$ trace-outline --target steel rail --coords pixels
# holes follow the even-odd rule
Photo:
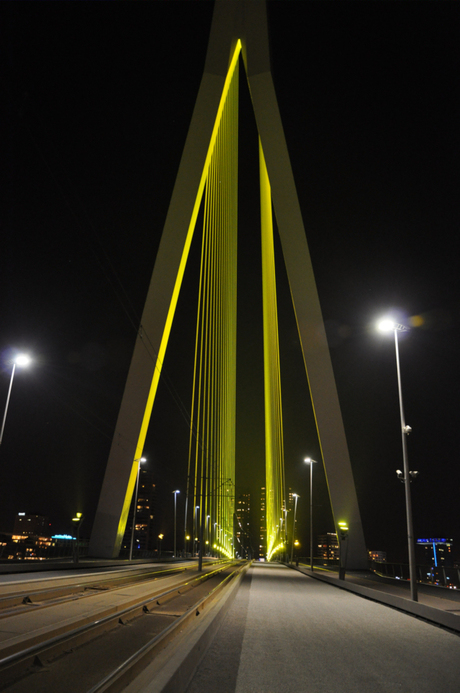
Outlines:
[[[90,634],[95,634],[100,630],[106,630],[111,621],[122,622],[130,614],[137,611],[149,611],[148,605],[154,602],[159,606],[175,596],[182,594],[214,576],[229,567],[230,561],[213,570],[185,581],[165,591],[147,598],[143,597],[137,602],[121,610],[93,620],[64,633],[60,633],[46,640],[19,651],[10,654],[0,660],[0,671],[18,665],[35,660],[38,656],[63,644],[76,639],[81,639],[83,635],[87,641]]]
[[[213,601],[222,590],[242,571],[248,568],[252,562],[246,562],[236,566],[234,570],[206,596],[200,599],[175,621],[154,637],[93,687],[86,693],[117,693],[125,688],[135,677],[141,673],[155,656],[155,652],[158,648],[162,648],[175,637],[177,631],[184,628],[190,621],[195,619],[208,604]]]
[[[160,570],[142,569],[127,574],[110,577],[110,573],[107,573],[106,579],[100,579],[85,583],[70,584],[66,586],[51,588],[47,587],[33,591],[29,590],[24,590],[20,592],[16,592],[0,598],[0,619],[13,614],[5,612],[9,608],[28,604],[32,604],[38,608],[49,606],[45,604],[34,604],[34,601],[51,600],[59,599],[60,594],[62,597],[69,596],[89,590],[102,591],[104,583],[115,586],[106,589],[116,589],[122,583],[124,587],[128,584],[134,584],[137,582],[147,581],[155,576],[163,577],[188,570],[196,565],[196,562],[187,566],[179,566]]]

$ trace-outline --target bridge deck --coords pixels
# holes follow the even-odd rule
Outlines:
[[[457,693],[460,670],[460,640],[458,636],[398,611],[338,589],[283,566],[272,564],[255,564],[248,572],[216,637],[208,650],[186,692],[199,693],[212,690],[220,693],[323,692],[357,693],[373,691],[402,691],[406,693],[439,690],[449,693]]]

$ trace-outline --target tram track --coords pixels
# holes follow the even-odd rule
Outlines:
[[[163,590],[157,581],[149,593],[145,586],[142,594],[136,595],[137,585],[126,588],[124,603],[110,604],[110,595],[102,595],[98,611],[89,618],[87,613],[82,612],[79,622],[59,622],[35,643],[33,633],[11,652],[3,647],[0,663],[0,689],[14,693],[33,690],[37,693],[42,690],[36,683],[45,684],[43,690],[48,692],[65,690],[69,693],[86,693],[90,691],[122,690],[116,682],[131,679],[136,672],[183,629],[193,622],[209,602],[215,599],[220,591],[246,564],[238,562],[227,562],[218,566],[212,565],[204,573],[184,576],[172,586]],[[85,672],[84,681],[77,677],[74,688],[67,680],[64,687],[61,678],[76,666],[78,672]]]
[[[103,576],[98,576],[97,580],[92,579],[63,585],[56,587],[33,588],[30,582],[27,588],[0,597],[0,620],[13,615],[27,612],[33,609],[41,609],[60,603],[94,595],[100,593],[122,588],[132,584],[141,583],[164,578],[196,569],[197,563],[189,563],[191,564],[164,568],[142,568],[134,571],[118,573],[114,575],[108,573]],[[220,563],[213,563],[214,566]]]

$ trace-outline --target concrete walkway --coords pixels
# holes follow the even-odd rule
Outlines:
[[[458,693],[460,683],[460,640],[459,636],[384,605],[365,599],[299,572],[278,564],[254,564],[245,577],[227,615],[187,689],[188,693],[216,692],[221,693],[368,693],[381,692],[426,693],[431,692]]]

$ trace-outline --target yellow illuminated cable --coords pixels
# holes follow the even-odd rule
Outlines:
[[[215,120],[194,206],[192,212],[180,263],[158,353],[151,385],[141,425],[129,481],[118,529],[118,534],[123,533],[134,486],[137,469],[137,461],[142,454],[161,372],[180,290],[198,214],[201,204],[202,197],[208,175],[208,171],[228,94],[237,65],[242,46],[241,41],[237,40],[230,62]]]
[[[234,492],[227,489],[228,483],[234,488],[236,365],[236,295],[237,171],[237,104],[238,72],[235,65],[222,108],[207,172],[202,244],[199,298],[195,346],[195,370],[192,395],[194,420],[192,425],[198,430],[197,438],[203,442],[200,450],[195,446],[194,460],[190,459],[190,465],[194,465],[195,491],[194,506],[200,505],[203,520],[209,515],[214,534],[213,543],[220,552],[230,556],[233,552],[232,539]]]
[[[261,215],[263,311],[265,428],[266,470],[266,517],[267,557],[269,561],[284,545],[285,527],[282,532],[285,502],[284,477],[284,451],[282,425],[281,384],[279,354],[277,310],[271,192],[262,146],[259,139]]]

